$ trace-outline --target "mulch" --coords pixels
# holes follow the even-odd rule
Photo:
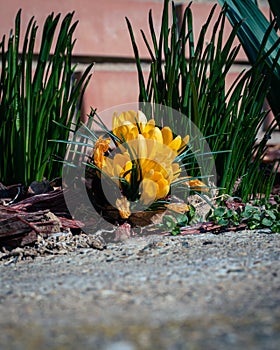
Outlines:
[[[56,179],[50,182],[46,181],[38,182],[34,181],[27,189],[20,184],[5,186],[0,183],[0,250],[7,249],[10,251],[17,248],[20,249],[26,246],[31,245],[38,244],[38,239],[47,239],[56,235],[65,236],[69,238],[69,234],[73,236],[83,234],[84,223],[76,220],[71,217],[64,199],[64,191],[61,186],[61,179]],[[109,234],[105,232],[103,239],[99,233],[98,243],[87,242],[88,246],[96,247],[105,246],[104,239],[110,239],[114,241],[125,238],[129,236],[147,234],[152,233],[168,234],[170,233],[159,232],[154,225],[148,225],[143,228],[131,227],[131,225],[125,223],[118,226],[114,232]],[[182,235],[210,232],[217,234],[229,229],[215,224],[212,222],[205,222],[188,227],[184,227],[180,230]],[[280,194],[280,173],[278,173],[276,178],[275,185],[272,191],[272,195]],[[235,231],[244,229],[246,225],[242,224],[230,229]],[[229,205],[243,205],[239,200],[236,203],[230,202]]]

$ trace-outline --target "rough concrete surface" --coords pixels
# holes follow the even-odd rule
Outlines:
[[[31,260],[8,264],[0,263],[0,349],[29,349],[90,349],[113,350],[158,349],[276,349],[280,349],[280,235],[259,231],[241,231],[216,235],[208,234],[167,237],[158,235],[134,238],[118,243],[109,243],[106,250],[79,249],[66,255],[41,257]]]

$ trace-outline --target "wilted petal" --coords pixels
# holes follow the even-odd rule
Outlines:
[[[198,179],[194,179],[187,181],[187,184],[192,190],[204,192],[208,192],[209,190],[209,189],[203,182]]]
[[[175,212],[174,211],[178,213],[183,214],[189,211],[190,210],[190,206],[183,202],[182,203],[178,202],[180,203],[172,203],[164,205],[168,208],[167,209],[173,210],[171,211]]]
[[[131,214],[130,207],[130,203],[127,199],[126,197],[122,197],[116,200],[116,207],[119,211],[120,216],[124,219],[128,219]]]
[[[93,156],[95,165],[101,170],[104,164],[105,160],[104,152],[105,153],[109,150],[110,140],[109,138],[104,140],[101,136],[95,143],[93,151]]]
[[[173,181],[177,178],[178,178],[181,172],[181,169],[178,163],[173,163],[172,166],[172,170],[173,176],[172,181]]]

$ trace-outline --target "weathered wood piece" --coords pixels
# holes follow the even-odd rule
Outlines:
[[[0,246],[24,246],[32,243],[36,241],[38,236],[46,237],[54,233],[57,233],[66,230],[80,229],[83,225],[82,223],[72,219],[67,208],[64,198],[63,190],[56,190],[44,194],[34,195],[28,197],[21,201],[11,205],[7,206],[0,205]]]
[[[13,209],[26,210],[24,211],[33,212],[48,209],[53,213],[70,218],[70,215],[66,205],[64,197],[63,190],[56,190],[47,193],[35,195],[26,198],[21,201],[11,205],[9,207]]]
[[[60,219],[48,210],[29,213],[22,211],[0,206],[0,246],[23,246],[35,242],[39,233],[43,238],[53,233],[60,232],[62,229],[62,225]]]

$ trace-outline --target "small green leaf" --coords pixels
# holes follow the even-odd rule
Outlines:
[[[217,223],[219,225],[223,226],[227,226],[229,222],[227,219],[224,219],[222,218],[218,220]]]
[[[252,219],[256,221],[257,222],[261,221],[261,215],[258,213],[252,215]]]
[[[171,215],[165,215],[163,218],[163,224],[166,228],[167,226],[167,229],[171,229],[175,227],[173,226],[176,226],[176,222],[175,224],[174,219]]]
[[[263,218],[261,222],[263,226],[269,227],[273,225],[273,221],[266,218]]]
[[[224,207],[217,207],[219,208],[215,208],[214,211],[214,217],[220,218],[224,216],[226,212],[226,208]]]
[[[276,220],[276,215],[272,212],[274,211],[268,210],[266,210],[265,213],[268,217],[272,219],[272,221]]]
[[[180,227],[177,226],[173,228],[171,232],[172,235],[177,235],[181,233]]]
[[[248,222],[247,226],[248,226],[249,229],[253,230],[258,228],[259,227],[259,223],[257,223],[253,221],[252,222]]]

